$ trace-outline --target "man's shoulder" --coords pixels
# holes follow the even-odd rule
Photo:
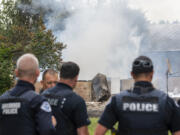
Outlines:
[[[133,90],[128,89],[126,90],[124,90],[117,94],[114,95],[117,96],[121,96],[126,95],[134,92],[131,91]],[[151,92],[154,93],[162,95],[167,96],[167,95],[163,90],[155,89]]]
[[[74,92],[73,93],[74,100],[75,99],[79,100],[77,101],[85,102],[85,101],[81,96]]]
[[[167,95],[167,93],[163,90],[159,89],[155,89],[152,91],[162,94]]]
[[[10,90],[9,90],[5,92],[0,96],[0,99],[2,99],[6,97],[9,93]]]
[[[43,96],[37,93],[33,90],[30,90],[28,91],[24,93],[22,93],[24,94],[20,96],[20,97],[25,99],[29,101],[31,105],[32,104],[37,104],[41,103],[47,99]]]
[[[34,91],[32,90],[30,90],[24,93],[20,96],[18,97],[24,99],[29,102],[31,103],[29,104],[38,104],[44,101],[45,99],[46,101],[45,97],[44,97],[40,95]],[[10,91],[6,91],[2,96],[1,94],[0,99],[6,99],[8,96],[9,98],[9,96],[13,98],[14,97],[9,95],[11,94],[9,93],[13,90],[8,90]]]
[[[67,97],[68,98],[69,96],[69,100],[73,100],[72,101],[74,100],[75,102],[78,101],[84,101],[84,99],[79,95],[73,91],[68,89],[59,89],[55,87],[48,89],[42,93],[42,95],[51,94],[53,93],[57,96],[63,97]]]
[[[31,98],[38,97],[43,97],[37,93],[33,90],[30,90],[28,91],[24,93],[23,93],[22,97],[24,97],[29,98],[27,97]]]
[[[114,95],[113,97],[119,97],[124,96],[130,93],[130,90],[122,90],[124,91],[120,91],[120,93]]]
[[[29,96],[30,100],[29,100],[32,107],[33,105],[33,107],[41,105],[44,101],[48,101],[47,100],[44,96],[40,95],[33,91],[29,93]],[[28,96],[28,95],[27,94],[27,96]]]
[[[73,91],[68,91],[68,96],[66,96],[68,103],[69,104],[71,104],[73,106],[81,105],[85,104],[85,100],[79,95]]]
[[[83,98],[79,95],[73,91],[67,90],[69,91],[65,91],[61,93],[61,92],[58,94],[67,95],[68,95],[69,99],[70,100],[76,102],[85,102]]]

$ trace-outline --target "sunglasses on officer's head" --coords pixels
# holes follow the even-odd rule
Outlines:
[[[140,60],[136,60],[133,64],[133,67],[140,67],[140,66],[149,68],[152,67],[152,63],[149,61]]]

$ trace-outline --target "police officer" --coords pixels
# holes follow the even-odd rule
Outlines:
[[[60,82],[54,87],[47,90],[42,93],[48,100],[51,106],[52,106],[53,114],[56,118],[57,122],[56,130],[56,134],[54,135],[89,135],[87,125],[91,124],[88,118],[86,106],[85,101],[78,95],[73,92],[73,88],[75,88],[78,78],[79,71],[79,67],[76,63],[72,62],[64,62],[62,66],[60,72]]]
[[[152,62],[148,57],[144,56],[140,56],[133,61],[132,70],[131,74],[135,82],[133,90],[126,90],[121,92],[121,93],[114,96],[106,107],[102,115],[96,128],[95,135],[104,135],[109,128],[110,130],[117,121],[118,123],[118,134],[127,135],[168,135],[168,130],[169,130],[176,135],[180,135],[180,114],[179,110],[180,110],[173,100],[166,94],[163,91],[157,90],[154,88],[151,82],[153,77],[153,66]]]
[[[51,108],[49,104],[45,98],[35,93],[35,88],[33,84],[35,83],[39,74],[39,66],[37,58],[32,54],[24,54],[18,59],[17,63],[17,67],[15,71],[16,75],[19,79],[15,87],[3,94],[0,98],[0,135],[50,135],[53,133],[55,129],[52,123],[51,114]]]

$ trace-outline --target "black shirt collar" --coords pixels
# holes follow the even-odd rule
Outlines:
[[[25,92],[26,91],[32,90],[35,91],[35,88],[33,84],[29,82],[22,80],[18,80],[18,81],[15,87],[12,89],[11,94],[11,95],[15,95],[13,96],[18,95]]]
[[[58,82],[56,86],[60,88],[60,89],[64,89],[73,90],[72,87],[71,87],[68,85],[64,83],[60,82]]]
[[[17,85],[16,83],[16,87],[26,87],[26,89],[33,90],[35,90],[35,88],[33,84],[27,81],[22,80],[18,80]]]
[[[133,92],[139,94],[146,93],[151,91],[155,89],[154,88],[151,82],[143,81],[139,81],[134,84]]]

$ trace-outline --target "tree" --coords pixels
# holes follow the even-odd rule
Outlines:
[[[47,30],[43,22],[43,17],[41,13],[35,14],[30,14],[32,13],[26,11],[26,9],[23,9],[18,6],[21,4],[25,4],[29,6],[31,6],[31,0],[3,0],[1,4],[3,8],[0,9],[0,65],[0,71],[1,75],[0,80],[0,89],[6,89],[12,86],[12,78],[13,74],[12,72],[15,66],[16,61],[19,56],[25,53],[32,53],[36,55],[40,62],[40,67],[42,70],[46,68],[52,68],[58,70],[60,69],[62,58],[61,60],[62,54],[62,50],[66,47],[63,43],[59,42],[57,42],[55,37],[53,35],[51,30]],[[4,73],[4,70],[8,70],[8,72]],[[4,86],[5,82],[7,84]]]
[[[6,90],[10,88],[13,83],[13,75],[12,77],[13,71],[12,61],[12,57],[11,50],[12,52],[13,48],[7,48],[5,45],[1,44],[0,49],[0,91],[1,89],[0,94],[4,92]]]

